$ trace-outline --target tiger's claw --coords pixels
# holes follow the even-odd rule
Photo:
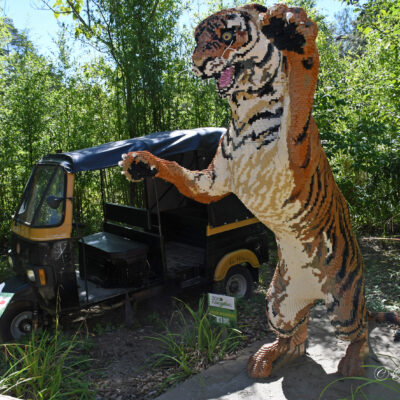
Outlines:
[[[318,30],[316,24],[308,18],[306,12],[302,8],[294,7],[289,7],[283,4],[279,4],[268,8],[267,14],[264,14],[264,24],[266,25],[270,23],[271,19],[275,18],[284,20],[288,24],[292,24],[296,25],[296,31],[304,36],[306,42],[311,42],[315,41],[317,34]]]
[[[129,180],[133,182],[141,182],[144,178],[149,176],[152,177],[157,175],[158,171],[155,165],[152,165],[150,159],[152,155],[147,152],[144,151],[140,152],[133,152],[126,154],[122,154],[122,159],[118,164],[122,169],[121,173]]]

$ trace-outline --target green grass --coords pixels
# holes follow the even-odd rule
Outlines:
[[[351,389],[351,393],[347,396],[337,400],[355,400],[360,398],[360,394],[364,400],[377,400],[374,398],[369,397],[364,391],[365,388],[370,385],[376,384],[381,385],[382,389],[386,389],[390,390],[394,394],[398,394],[400,399],[400,391],[399,387],[393,379],[389,378],[383,380],[375,379],[360,377],[347,377],[345,378],[340,378],[332,382],[324,388],[320,395],[319,399],[323,400],[323,397],[326,391],[334,384],[338,382],[352,380],[352,381],[361,382],[353,389]],[[364,366],[367,367],[372,367],[377,368],[377,366]]]
[[[395,394],[400,398],[400,387],[399,383],[400,379],[400,371],[399,366],[395,361],[393,357],[390,357],[394,364],[394,368],[387,368],[380,365],[364,365],[364,368],[369,368],[374,370],[374,378],[362,377],[345,377],[337,379],[327,385],[322,391],[319,397],[320,400],[323,400],[325,394],[329,389],[330,387],[339,382],[344,382],[349,381],[354,382],[357,386],[351,388],[350,394],[344,398],[338,399],[339,400],[355,400],[360,398],[361,395],[364,400],[377,400],[368,396],[364,389],[371,385],[380,385],[382,389],[387,391],[381,394],[389,392]]]
[[[152,313],[148,313],[145,319],[145,323],[151,325],[155,331],[160,331],[164,329],[164,324],[162,319],[159,313],[155,312],[150,312]]]
[[[176,324],[175,328],[178,333],[174,332],[166,325],[165,332],[151,338],[160,343],[163,350],[154,356],[153,367],[172,367],[177,370],[165,380],[160,388],[160,391],[167,386],[177,383],[196,373],[201,369],[206,367],[222,359],[225,354],[231,353],[237,349],[243,339],[241,332],[234,328],[217,325],[214,321],[214,317],[209,314],[206,308],[204,297],[201,297],[197,310],[192,309],[189,305],[179,300],[181,306],[175,312]]]
[[[76,334],[71,338],[63,337],[57,328],[55,333],[43,332],[34,334],[23,343],[15,343],[2,345],[4,357],[1,363],[0,394],[14,396],[22,399],[39,400],[91,400],[95,398],[95,394],[90,388],[86,376],[90,365],[90,361],[87,356],[80,354],[85,342],[79,341]]]

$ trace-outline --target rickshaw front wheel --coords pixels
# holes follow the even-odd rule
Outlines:
[[[238,298],[246,298],[250,297],[253,289],[253,278],[246,266],[240,266],[238,265],[231,268],[228,272],[224,280],[220,281],[214,282],[214,286],[213,291],[219,293]]]
[[[31,333],[33,328],[33,308],[31,303],[27,302],[18,302],[10,305],[6,310],[2,316],[0,320],[0,331],[1,339],[3,343],[7,342],[21,339],[22,337]]]

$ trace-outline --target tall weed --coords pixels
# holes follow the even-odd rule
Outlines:
[[[166,382],[163,383],[162,388],[166,386],[183,380],[191,375],[196,373],[202,368],[214,363],[223,358],[224,355],[232,352],[237,349],[243,339],[241,332],[237,329],[218,325],[214,322],[214,317],[209,314],[205,304],[205,297],[200,299],[197,310],[192,309],[189,305],[179,300],[181,306],[175,312],[177,319],[177,327],[174,328],[180,333],[173,332],[167,325],[164,333],[151,338],[161,343],[162,348],[162,352],[155,355],[155,360],[152,367],[177,367],[177,372],[169,376]]]
[[[2,375],[0,379],[0,393],[14,396],[22,399],[43,400],[60,400],[64,399],[73,400],[78,399],[87,400],[94,399],[94,394],[90,389],[85,375],[89,360],[86,356],[81,356],[78,351],[82,343],[76,335],[71,338],[67,338],[61,335],[57,328],[54,334],[47,332],[33,334],[26,343],[3,344],[4,359],[2,365]]]
[[[366,400],[375,400],[366,393],[365,390],[369,385],[379,385],[382,391],[382,396],[388,393],[395,395],[397,395],[396,398],[400,398],[400,387],[399,383],[400,375],[400,369],[394,358],[395,357],[386,356],[391,359],[394,364],[394,368],[388,368],[381,365],[365,365],[362,367],[366,368],[373,369],[373,377],[345,377],[339,378],[328,384],[320,393],[319,400],[323,399],[325,394],[330,387],[338,382],[351,381],[357,384],[356,388],[351,387],[351,393],[346,397],[341,400],[356,400],[360,398],[359,396]]]

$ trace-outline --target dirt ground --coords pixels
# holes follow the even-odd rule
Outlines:
[[[89,378],[97,389],[97,400],[153,399],[164,392],[159,390],[162,383],[177,370],[173,368],[169,368],[153,370],[151,364],[153,359],[153,355],[162,350],[160,343],[152,338],[162,333],[166,323],[174,329],[178,304],[173,298],[165,296],[137,303],[133,305],[134,322],[129,326],[125,326],[125,312],[124,307],[111,311],[91,310],[90,315],[80,315],[71,326],[71,321],[64,321],[65,326],[74,329],[79,328],[85,336],[89,337],[88,351],[92,360],[92,368],[95,372],[90,374]],[[238,323],[245,338],[242,344],[241,349],[264,337],[268,341],[273,340],[273,334],[269,333],[266,319],[263,312],[264,306],[264,295],[256,292],[250,301],[242,300],[239,309]],[[196,293],[184,294],[179,298],[195,309],[202,293]],[[233,356],[227,355],[226,360]]]
[[[163,296],[133,305],[133,323],[129,326],[125,326],[125,312],[124,307],[110,311],[92,310],[90,315],[82,315],[81,329],[87,330],[90,340],[89,352],[93,361],[92,366],[95,372],[88,377],[97,389],[97,400],[155,399],[160,393],[159,389],[162,383],[177,370],[171,369],[152,369],[151,364],[152,356],[161,350],[159,342],[151,338],[162,333],[166,323],[173,321],[177,303],[169,297]],[[272,274],[274,261],[272,256],[271,265],[265,266],[271,271],[264,271],[262,283],[251,300],[241,302],[238,312],[238,323],[245,337],[243,347],[249,346],[256,341],[263,340],[268,343],[274,339],[273,333],[269,332],[264,312],[264,297],[266,281]],[[378,268],[382,271],[388,270],[394,278],[389,282],[379,284],[384,298],[385,285],[400,287],[400,242],[392,244],[375,240],[361,240],[362,251],[367,265],[367,280],[369,276],[368,268]],[[195,307],[201,293],[192,293],[183,296],[183,300]],[[376,298],[381,293],[372,289],[368,295],[371,302],[379,302]],[[400,302],[398,297],[398,302],[391,300],[387,300],[395,305]],[[371,274],[371,279],[376,279],[375,275]]]

